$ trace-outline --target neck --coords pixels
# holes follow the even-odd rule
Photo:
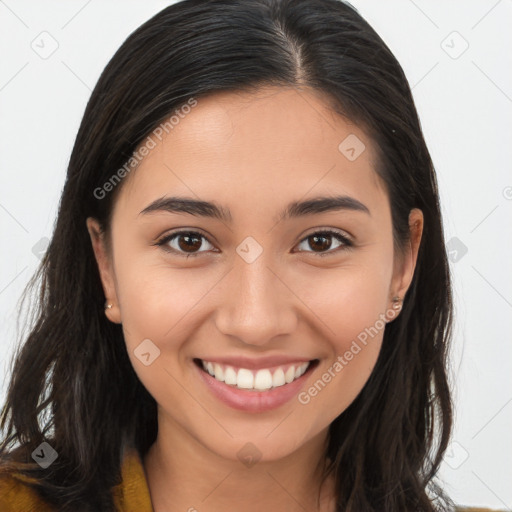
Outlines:
[[[159,421],[158,437],[145,456],[143,461],[154,512],[222,512],[235,508],[250,512],[265,510],[295,512],[313,511],[324,512],[333,512],[335,508],[333,477],[329,477],[322,485],[322,475],[325,463],[325,450],[327,438],[327,430],[313,438],[289,455],[277,460],[260,460],[255,463],[242,463],[238,458],[227,459],[213,452],[188,433],[171,421]]]

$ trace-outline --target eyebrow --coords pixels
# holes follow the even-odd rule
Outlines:
[[[211,202],[184,197],[162,197],[154,201],[141,211],[139,215],[143,215],[155,212],[184,213],[196,216],[215,218],[227,222],[231,222],[232,218],[229,208],[224,208],[218,205],[214,202]],[[278,219],[283,220],[334,211],[345,210],[363,212],[371,216],[370,209],[357,199],[347,196],[334,196],[332,197],[319,197],[299,202],[292,202],[279,214]]]

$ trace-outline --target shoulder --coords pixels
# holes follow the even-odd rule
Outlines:
[[[152,507],[150,495],[140,454],[133,448],[125,451],[122,463],[122,480],[120,484],[112,488],[112,496],[117,510],[122,511],[152,512]],[[0,512],[56,512],[57,508],[40,496],[35,489],[29,485],[36,481],[19,473],[0,468]]]
[[[53,512],[55,509],[43,500],[37,493],[37,492],[28,485],[29,479],[20,475],[4,472],[0,472],[0,510],[3,512],[18,512],[22,511],[31,512]]]

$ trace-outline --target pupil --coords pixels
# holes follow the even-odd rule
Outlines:
[[[201,238],[195,235],[185,234],[187,235],[181,235],[179,238],[179,243],[180,249],[187,251],[187,250],[192,249],[199,249],[201,245]],[[186,240],[186,242],[182,243],[183,240]],[[192,252],[194,251],[189,251]]]
[[[330,235],[313,235],[311,238],[314,240],[313,244],[312,245],[310,241],[310,248],[315,249],[314,245],[318,244],[317,247],[321,250],[325,250],[330,248]],[[323,243],[318,243],[319,240],[323,241]]]

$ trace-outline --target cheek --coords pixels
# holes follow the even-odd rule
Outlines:
[[[315,408],[319,414],[317,421],[321,425],[332,421],[348,407],[361,391],[372,372],[379,355],[386,323],[384,317],[386,311],[391,273],[387,271],[383,261],[383,266],[354,266],[334,269],[324,272],[318,272],[313,287],[310,280],[303,280],[300,292],[302,297],[317,319],[315,326],[322,326],[322,340],[328,356],[317,370],[316,378],[298,399],[310,412]]]
[[[357,264],[352,263],[340,266],[336,268],[296,273],[294,277],[294,290],[308,307],[316,319],[315,325],[323,325],[322,332],[338,355],[349,348],[351,340],[356,339],[360,333],[376,325],[382,329],[381,319],[385,313],[388,304],[389,288],[392,274],[391,264],[383,260],[377,263],[371,263],[371,259],[367,258],[370,262],[366,265],[364,261]]]
[[[187,418],[194,403],[189,403],[190,396],[183,392],[183,362],[180,358],[182,345],[193,335],[192,323],[196,325],[197,319],[194,315],[206,293],[216,282],[215,276],[173,269],[168,265],[146,261],[142,258],[132,258],[128,261],[119,261],[116,267],[118,282],[117,292],[121,307],[123,331],[127,349],[133,368],[146,389],[165,410],[172,410],[182,418]],[[146,365],[141,354],[149,353],[150,364]],[[143,340],[151,340],[150,344]],[[147,347],[142,351],[141,346]]]
[[[188,317],[201,302],[207,293],[222,277],[222,272],[202,272],[199,268],[195,270],[172,268],[170,264],[146,262],[142,259],[119,264],[116,273],[118,277],[118,292],[121,309],[123,326],[127,332],[127,343],[131,344],[136,343],[138,339],[148,338],[158,340],[166,340],[166,346],[174,339],[180,339],[180,335],[187,324]]]
[[[116,271],[118,283],[117,292],[121,307],[123,333],[127,349],[132,365],[140,380],[153,397],[161,404],[174,404],[175,408],[184,401],[183,389],[180,384],[184,377],[185,353],[183,349],[205,319],[203,309],[208,302],[208,293],[221,280],[226,271],[222,269],[205,272],[200,269],[172,268],[170,263],[155,263],[142,257],[132,258],[128,260],[118,260]],[[150,360],[153,360],[152,350],[158,356],[147,367],[138,356],[149,351],[140,349],[148,338],[158,349],[149,344]],[[182,411],[183,416],[188,416],[188,412]]]

